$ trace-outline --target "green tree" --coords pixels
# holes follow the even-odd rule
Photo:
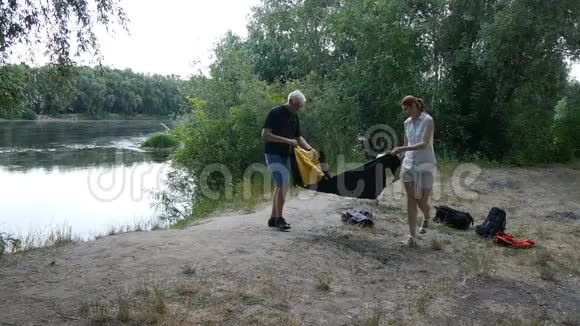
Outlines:
[[[103,67],[96,68],[84,67],[76,67],[67,75],[62,75],[57,67],[50,65],[37,68],[30,68],[24,65],[7,65],[0,69],[0,73],[4,75],[4,79],[11,83],[0,83],[0,91],[7,94],[0,103],[5,106],[0,106],[0,117],[17,117],[25,112],[33,112],[44,115],[51,115],[71,113],[81,113],[96,117],[102,117],[109,113],[126,115],[145,114],[166,116],[171,115],[182,114],[186,103],[183,88],[184,81],[180,80],[175,76],[144,75],[135,73],[130,70],[116,70]]]
[[[554,117],[554,143],[556,151],[555,159],[563,161],[569,160],[575,157],[580,157],[580,128],[578,127],[580,124],[580,82],[573,82],[568,87],[566,91],[566,96],[560,101],[556,107],[556,113]]]
[[[0,67],[0,117],[4,116],[8,116],[14,113],[23,111],[26,95],[26,91],[28,79],[29,68],[22,64],[20,65],[13,65]]]
[[[33,46],[40,42],[45,46],[52,63],[63,65],[70,65],[73,61],[72,57],[81,53],[88,53],[98,56],[99,50],[97,38],[94,32],[94,27],[100,25],[109,28],[115,21],[125,29],[127,20],[124,10],[119,5],[119,0],[60,0],[40,1],[12,0],[0,2],[0,64],[3,64],[10,54],[13,47],[18,44]]]

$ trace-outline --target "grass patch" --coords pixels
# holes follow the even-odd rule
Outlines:
[[[174,229],[183,229],[191,225],[197,221],[208,217],[215,212],[227,210],[239,211],[245,214],[253,213],[260,204],[267,202],[271,200],[271,192],[274,188],[270,186],[270,178],[255,177],[250,180],[248,179],[234,184],[229,199],[221,193],[218,199],[214,199],[206,197],[201,194],[196,197],[192,207],[190,216],[186,218],[178,220],[170,227]],[[287,197],[287,201],[290,197],[290,193]]]
[[[290,326],[300,326],[302,325],[302,321],[299,319],[295,317],[289,316],[288,316],[283,319],[284,322],[283,325]]]
[[[108,306],[100,304],[94,304],[82,303],[79,309],[79,313],[81,317],[89,320],[97,324],[101,323],[105,323],[110,321],[114,318],[111,317],[111,312]]]
[[[509,318],[507,319],[503,319],[496,322],[495,325],[500,326],[541,326],[548,325],[545,321],[537,320],[517,319],[513,318]]]
[[[416,321],[430,318],[430,314],[431,306],[439,299],[447,298],[456,287],[459,281],[454,280],[459,276],[446,276],[435,279],[425,279],[418,290],[414,292],[408,292],[408,295],[400,298],[400,300],[389,319],[384,321],[380,320],[376,321],[370,325],[413,325],[418,323]]]
[[[178,140],[172,135],[164,133],[156,133],[148,138],[141,146],[145,148],[162,149],[169,149],[177,147],[179,144]]]
[[[521,224],[523,225],[519,225],[511,231],[510,232],[511,235],[517,238],[524,239],[524,238],[528,238],[529,232],[529,226],[526,224]]]
[[[167,313],[168,309],[166,291],[164,288],[156,287],[154,288],[153,288],[150,295],[151,295],[151,312],[158,315],[163,315]]]
[[[549,240],[553,240],[552,235],[555,231],[554,227],[546,225],[540,225],[536,228],[535,233],[535,238],[538,240],[544,240],[542,241]]]
[[[434,296],[430,293],[425,293],[421,295],[420,295],[416,301],[415,304],[415,310],[421,315],[425,315],[427,314],[430,303],[434,298]]]
[[[331,286],[332,280],[328,274],[321,274],[316,276],[317,282],[318,282],[316,287],[318,290],[327,292],[331,290]]]
[[[81,304],[79,311],[80,316],[85,319],[96,324],[120,322],[124,324],[135,325],[151,324],[152,325],[183,325],[180,323],[171,323],[185,319],[180,317],[182,315],[180,311],[171,311],[168,302],[168,296],[169,290],[161,283],[156,283],[141,283],[135,291],[124,290],[120,291],[115,300],[107,304],[95,303],[91,304],[85,303]]]
[[[62,227],[64,228],[55,229],[49,232],[47,238],[40,240],[43,241],[40,245],[40,247],[57,247],[69,245],[80,241],[80,236],[73,234],[71,227]]]
[[[535,258],[533,260],[534,265],[535,265],[542,267],[549,267],[549,262],[552,261],[552,254],[546,250],[545,249],[541,249],[536,252]]]
[[[116,319],[124,323],[130,321],[132,316],[131,313],[131,305],[129,301],[129,293],[127,292],[123,292],[118,295],[117,300],[117,306]]]
[[[580,238],[580,227],[572,227],[568,229],[566,233],[567,233],[575,237],[576,237]]]
[[[224,209],[225,205],[223,201],[218,200],[214,200],[204,197],[200,196],[193,205],[191,215],[188,217],[177,221],[170,227],[173,229],[184,229],[191,225],[198,220],[209,217],[212,213]]]
[[[0,256],[6,253],[13,253],[26,252],[35,249],[61,247],[77,243],[83,241],[81,236],[73,232],[71,227],[65,226],[54,228],[47,231],[29,232],[26,236],[16,235],[11,235],[4,233],[0,233]],[[94,235],[93,239],[97,240],[108,236],[112,236],[129,232],[139,232],[163,228],[155,219],[150,221],[139,221],[131,225],[121,226],[111,226],[105,233]]]
[[[580,260],[580,253],[579,255],[574,247],[563,247],[557,249],[539,247],[531,250],[512,250],[521,253],[518,258],[521,265],[529,266],[535,270],[539,271],[539,275],[542,280],[550,282],[557,282],[558,278],[563,275],[568,276],[580,276],[580,267],[576,262]]]
[[[110,226],[108,230],[104,233],[95,235],[93,238],[97,240],[109,236],[113,236],[125,233],[134,232],[138,232],[151,231],[163,229],[157,220],[151,220],[149,221],[135,221],[132,225]]]
[[[185,264],[181,266],[182,272],[183,274],[188,275],[195,275],[195,268],[190,264]]]
[[[432,302],[438,297],[445,296],[453,289],[455,285],[454,280],[450,277],[443,277],[435,280],[431,280],[423,287],[422,291],[420,291],[416,300],[410,304],[410,311],[413,311],[423,316],[428,314],[429,307],[430,307]]]
[[[444,240],[440,240],[435,236],[436,237],[432,239],[431,244],[431,248],[436,251],[443,251],[449,242],[449,241]]]
[[[240,320],[240,313],[248,303],[247,299],[250,297],[252,303],[268,304],[272,298],[277,297],[280,291],[260,283],[259,286],[247,286],[242,289],[230,286],[225,288],[219,283],[211,282],[183,282],[171,287],[161,281],[153,281],[141,280],[135,289],[120,291],[116,299],[108,303],[82,303],[79,308],[80,317],[92,324],[133,325],[185,325],[219,325],[228,320]],[[280,316],[281,325],[301,325],[300,321],[291,317],[285,310],[275,316]],[[254,317],[262,320],[269,315]],[[275,306],[281,303],[274,300]],[[214,292],[212,288],[221,288]],[[252,293],[244,296],[242,293]]]
[[[12,235],[5,233],[0,233],[0,255],[1,257],[4,253],[13,251],[15,248],[19,248],[21,244],[21,240],[12,236]]]
[[[133,231],[136,232],[141,232],[145,230],[142,224],[138,224],[134,226]]]
[[[247,214],[255,212],[256,208],[261,204],[271,199],[271,194],[272,188],[263,186],[265,182],[270,182],[269,180],[265,180],[262,178],[257,178],[239,183],[234,186],[234,195],[233,206],[238,209]],[[292,193],[287,196],[290,197]]]
[[[439,233],[454,236],[464,237],[469,231],[456,229],[441,223],[433,223],[431,227]]]
[[[175,288],[175,292],[180,296],[184,298],[207,297],[210,293],[210,285],[202,282],[196,281],[190,282],[184,282],[177,284]]]
[[[466,248],[466,252],[463,258],[463,265],[466,272],[478,275],[485,276],[491,275],[495,273],[496,267],[496,261],[493,253],[494,249],[490,247],[485,248],[476,245]]]
[[[558,271],[571,275],[576,276],[580,276],[580,264],[577,262],[580,261],[580,255],[576,249],[571,249],[565,250],[565,249],[560,252],[553,254],[553,261],[554,265]]]
[[[152,292],[150,296],[145,298],[140,298],[120,297],[113,303],[109,305],[94,304],[90,305],[86,304],[80,308],[80,315],[85,319],[93,323],[97,324],[121,322],[122,324],[133,325],[188,325],[184,322],[187,317],[187,313],[180,310],[170,311],[165,292]]]
[[[540,278],[545,281],[555,283],[557,283],[558,280],[557,279],[554,271],[548,268],[542,268],[540,274]]]
[[[385,316],[385,312],[380,308],[377,307],[371,311],[370,316],[367,316],[364,320],[363,325],[366,326],[378,326],[382,325],[382,322]]]
[[[62,227],[54,228],[47,231],[37,232],[31,232],[24,236],[6,235],[4,234],[0,240],[2,244],[1,253],[9,252],[11,253],[26,252],[33,249],[59,247],[70,245],[81,241],[81,237],[77,234],[73,233],[71,227],[63,226]]]
[[[110,226],[109,229],[106,234],[108,236],[114,236],[123,233],[123,227],[120,227],[119,229],[115,226]]]
[[[573,248],[561,248],[557,251],[538,248],[535,255],[532,259],[528,260],[528,264],[541,268],[541,275],[542,279],[551,280],[555,278],[556,273],[559,273],[576,276],[580,276],[580,267],[577,263],[580,259],[580,254]],[[549,269],[550,273],[542,272]],[[554,277],[547,275],[551,273]]]

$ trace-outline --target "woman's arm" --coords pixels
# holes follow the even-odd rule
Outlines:
[[[401,158],[400,154],[404,153],[403,148],[406,148],[408,144],[408,140],[407,135],[405,130],[404,135],[404,142],[403,146],[396,147],[394,148],[389,152],[390,154],[399,156]],[[377,158],[385,155],[387,153],[382,153],[377,156]]]
[[[407,134],[405,131],[404,136],[404,143],[403,148],[406,148],[408,145],[408,141]],[[403,155],[401,155],[405,152],[402,151],[399,153],[396,154],[399,155],[399,158],[402,158]]]

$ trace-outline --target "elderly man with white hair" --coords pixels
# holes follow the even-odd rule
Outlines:
[[[291,160],[292,150],[294,146],[300,146],[306,150],[314,150],[303,138],[297,113],[304,110],[306,99],[301,91],[295,90],[288,95],[288,99],[286,104],[277,106],[272,109],[267,116],[262,131],[262,137],[265,142],[265,155],[266,163],[271,171],[275,187],[273,194],[272,211],[270,219],[268,221],[268,226],[277,228],[281,230],[289,230],[290,226],[283,217],[283,211],[286,195],[290,187],[290,180]]]

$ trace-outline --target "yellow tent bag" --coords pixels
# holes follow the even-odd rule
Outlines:
[[[296,161],[303,185],[307,186],[314,185],[318,184],[324,175],[321,168],[320,163],[313,151],[307,151],[298,146],[294,146],[294,150]]]

